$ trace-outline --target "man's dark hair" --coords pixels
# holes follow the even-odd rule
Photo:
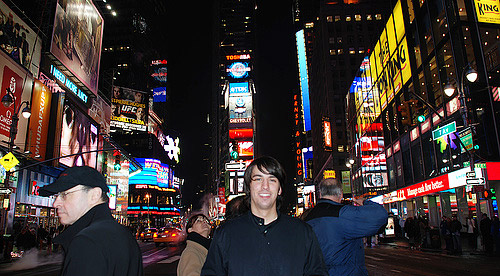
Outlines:
[[[186,231],[190,228],[192,228],[194,224],[199,217],[203,217],[208,220],[208,219],[205,215],[200,213],[201,214],[196,214],[191,216],[188,221],[186,225]]]
[[[106,192],[101,189],[101,198],[100,198],[103,204],[104,203],[109,203],[109,198]],[[87,192],[94,188],[95,188],[97,187],[92,187],[84,185],[82,185],[84,190],[86,191],[84,192]]]
[[[319,184],[319,190],[321,197],[326,196],[338,196],[342,195],[343,190],[342,189],[342,185],[338,179],[332,178],[326,178],[322,180],[321,180]]]
[[[269,156],[263,156],[256,159],[254,159],[246,169],[244,175],[244,184],[248,200],[250,203],[250,185],[252,178],[252,173],[254,168],[257,167],[260,171],[269,173],[278,179],[282,192],[284,191],[283,186],[286,180],[286,174],[281,164],[275,159]],[[279,209],[281,204],[282,199],[281,195],[278,195],[277,202],[277,209]]]

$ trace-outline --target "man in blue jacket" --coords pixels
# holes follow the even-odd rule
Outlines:
[[[371,201],[361,199],[353,200],[360,206],[346,205],[340,204],[343,197],[343,192],[341,183],[336,179],[332,178],[322,179],[319,185],[320,198],[317,205],[308,213],[304,219],[307,223],[311,225],[319,241],[326,265],[330,275],[368,275],[365,264],[363,237],[374,235],[387,223],[388,214],[384,207]]]

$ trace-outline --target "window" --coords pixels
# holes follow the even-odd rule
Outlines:
[[[359,55],[360,54],[363,54],[365,52],[364,47],[360,47],[358,50]]]
[[[376,14],[375,17],[376,20],[382,20],[382,18],[381,14]]]
[[[335,22],[337,22],[341,20],[341,18],[338,14],[336,17],[335,15]]]
[[[338,145],[338,150],[337,148],[338,152],[344,152],[344,145]]]
[[[351,16],[346,16],[346,21],[349,22],[351,21]]]
[[[353,49],[355,48],[349,48],[349,54],[354,54],[357,52]]]
[[[337,37],[337,43],[341,44],[342,42],[342,37]]]
[[[343,49],[338,49],[337,52],[339,54],[343,54]]]
[[[334,49],[330,49],[330,55],[336,55],[336,50]]]
[[[326,17],[327,21],[328,22],[333,22],[333,17],[332,16],[328,16]]]
[[[373,19],[371,14],[367,14],[366,16],[366,20],[369,21],[371,21]]]
[[[357,14],[356,16],[355,14],[355,21],[361,21],[362,19],[361,15]]]
[[[330,37],[329,39],[329,43],[332,44],[336,43],[335,42],[335,38],[334,37]]]

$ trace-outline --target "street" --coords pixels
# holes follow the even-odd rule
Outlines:
[[[480,253],[465,252],[460,256],[449,255],[439,252],[425,252],[392,245],[381,245],[371,248],[366,248],[366,265],[370,275],[376,276],[401,275],[423,275],[428,276],[437,275],[441,276],[448,275],[479,275],[483,276],[492,275],[497,275],[500,270],[499,257],[488,257]],[[146,276],[161,275],[172,276],[176,275],[176,269],[180,255],[184,246],[161,247],[157,248],[152,242],[139,242],[143,256],[144,272]],[[56,254],[48,255],[40,253],[32,253],[20,260],[7,264],[0,265],[0,275],[58,275],[63,255]]]

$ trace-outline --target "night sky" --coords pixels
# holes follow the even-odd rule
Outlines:
[[[181,133],[181,161],[177,169],[177,175],[185,180],[183,191],[183,202],[197,207],[201,196],[195,194],[199,187],[205,186],[208,161],[203,163],[203,158],[209,158],[209,149],[203,144],[209,144],[210,127],[206,124],[206,119],[211,109],[211,67],[212,27],[214,23],[211,16],[213,7],[211,1],[198,1],[194,4],[190,2],[176,3],[168,3],[168,15],[166,21],[169,40],[166,44],[168,55],[168,75],[173,111],[170,127]],[[295,43],[292,21],[291,1],[259,1],[257,21],[257,48],[254,55],[254,72],[256,88],[259,96],[256,100],[258,126],[257,131],[262,141],[260,149],[257,149],[260,155],[269,155],[278,159],[285,166],[290,184],[293,179],[294,159],[292,132],[292,93],[298,89]],[[285,187],[285,202],[288,194],[293,195],[292,184]]]

